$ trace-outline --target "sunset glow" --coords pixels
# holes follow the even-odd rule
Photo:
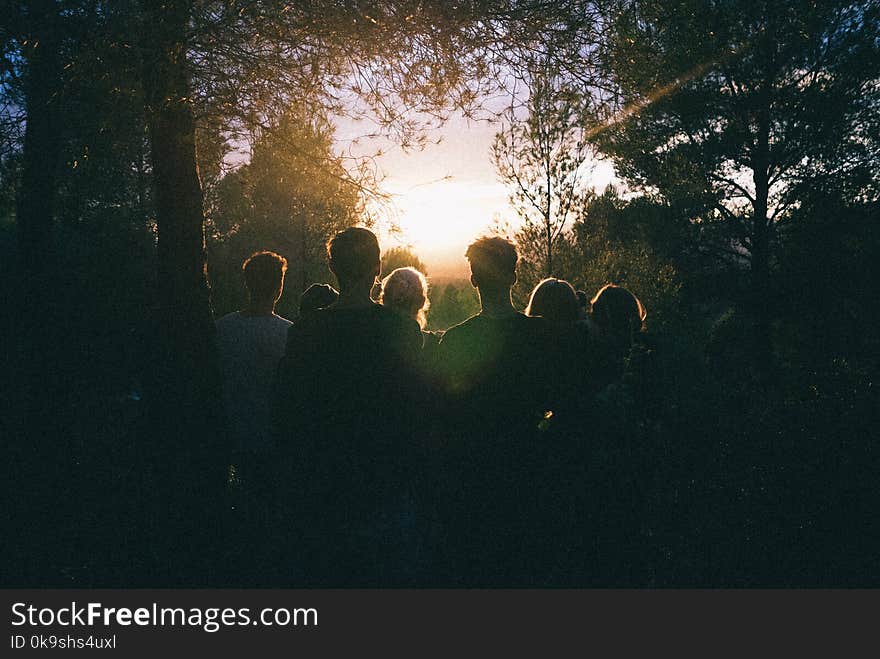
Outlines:
[[[383,246],[410,246],[426,264],[432,276],[466,276],[468,267],[463,255],[469,242],[500,224],[515,228],[519,221],[509,203],[508,190],[498,180],[491,156],[491,145],[499,125],[486,122],[469,122],[461,117],[451,119],[432,137],[440,143],[431,144],[423,150],[407,152],[392,148],[377,160],[386,176],[381,188],[391,196],[390,217],[400,231],[390,232],[387,225],[379,227]],[[600,191],[613,179],[613,170],[609,163],[599,163],[593,172],[589,186]]]
[[[505,189],[501,185],[463,181],[452,180],[442,181],[406,191],[397,192],[393,184],[386,187],[394,196],[396,222],[400,231],[393,234],[386,232],[384,243],[391,244],[409,245],[431,268],[432,274],[461,274],[465,271],[464,252],[467,244],[480,234],[488,232],[491,228],[495,217],[510,216]]]

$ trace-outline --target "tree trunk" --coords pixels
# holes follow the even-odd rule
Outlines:
[[[58,99],[61,93],[61,76],[56,9],[53,2],[41,2],[32,7],[31,29],[24,55],[27,65],[25,93],[26,125],[21,182],[17,197],[17,229],[18,253],[24,280],[24,302],[37,302],[45,292],[54,267],[49,256],[53,246],[53,221],[57,171],[60,149],[58,118]]]
[[[196,163],[195,128],[186,60],[185,40],[188,3],[177,2],[172,10],[147,12],[155,22],[157,34],[152,47],[148,47],[145,65],[145,87],[152,152],[153,176],[158,229],[158,288],[160,304],[167,309],[175,309],[183,315],[203,321],[211,317],[207,275],[202,192]]]
[[[759,117],[755,148],[753,159],[753,181],[755,188],[751,237],[751,265],[750,308],[754,321],[754,345],[756,362],[762,370],[768,370],[772,363],[771,314],[771,300],[769,262],[769,228],[768,211],[769,189],[769,107],[765,107]]]
[[[768,210],[767,177],[766,173],[755,176],[756,192],[756,199],[753,216],[751,242],[751,259],[752,291],[753,301],[760,307],[766,307],[761,302],[768,294],[767,288],[769,283],[769,250],[768,221],[767,216]]]
[[[166,577],[173,583],[202,582],[205,549],[211,542],[210,524],[203,523],[205,513],[219,505],[227,457],[221,443],[219,380],[214,341],[214,329],[207,276],[202,190],[197,169],[194,120],[186,59],[186,36],[191,3],[178,1],[159,4],[144,2],[144,83],[151,150],[158,235],[157,248],[157,275],[158,307],[152,334],[153,351],[145,370],[154,427],[154,484],[157,490],[157,507],[167,512],[159,528],[165,533],[158,553],[172,555],[175,565]]]
[[[547,242],[546,249],[546,277],[551,277],[553,272],[552,234],[552,227],[550,218],[548,215],[545,219],[546,238]],[[549,198],[548,203],[549,205]]]
[[[51,568],[46,556],[59,557],[64,550],[55,538],[63,536],[75,505],[68,493],[71,482],[69,429],[61,418],[71,389],[59,364],[64,353],[62,304],[55,300],[58,270],[54,246],[54,216],[60,148],[59,100],[63,91],[60,58],[60,24],[55,1],[37,0],[28,4],[26,14],[19,14],[25,75],[23,106],[27,118],[22,157],[22,171],[16,199],[17,281],[8,290],[14,291],[2,330],[8,357],[5,375],[11,385],[4,395],[2,430],[6,448],[15,466],[9,476],[9,491],[17,494],[10,506],[14,528],[20,530],[8,539],[15,544],[16,565],[9,568],[21,582],[35,585],[57,583],[59,576]]]

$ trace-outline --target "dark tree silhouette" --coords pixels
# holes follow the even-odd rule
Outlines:
[[[522,252],[529,257],[540,254],[543,276],[558,275],[561,271],[554,259],[556,244],[563,240],[577,209],[589,168],[589,158],[594,154],[589,139],[587,108],[590,102],[571,78],[565,76],[558,63],[549,52],[520,60],[522,89],[514,92],[527,96],[521,107],[515,95],[504,115],[505,126],[495,137],[492,153],[498,176],[508,188],[510,201],[523,225],[517,236],[517,242]]]
[[[24,63],[23,80],[20,84],[22,100],[27,121],[22,151],[21,178],[19,185],[16,217],[17,221],[19,253],[25,284],[32,288],[31,295],[46,286],[48,273],[45,253],[52,248],[52,230],[57,183],[56,178],[60,155],[60,92],[62,88],[62,58],[63,24],[57,4],[50,0],[36,0],[19,7],[9,16],[11,28],[7,34],[21,44],[21,56]],[[34,299],[26,294],[23,299]]]
[[[876,71],[878,59],[878,5],[831,1],[806,3],[740,2],[717,3],[687,0],[675,3],[642,1],[614,3],[608,9],[609,32],[600,58],[612,92],[596,140],[600,149],[613,158],[619,174],[634,185],[659,191],[666,199],[690,208],[691,217],[721,231],[720,249],[731,260],[747,260],[751,270],[752,306],[757,315],[759,342],[766,344],[768,286],[778,226],[786,222],[804,196],[804,191],[829,179],[863,181],[876,155],[876,128],[880,112]]]
[[[427,275],[428,273],[426,266],[410,248],[406,247],[394,247],[385,251],[382,256],[381,269],[381,278],[398,268],[405,267],[412,267]]]
[[[326,242],[340,230],[369,220],[362,191],[369,183],[367,170],[359,178],[334,151],[332,127],[326,119],[291,110],[265,131],[252,148],[251,161],[226,174],[209,192],[209,247],[214,301],[217,315],[239,308],[244,298],[241,282],[240,266],[244,259],[256,250],[269,249],[285,255],[289,262],[285,287],[286,294],[278,308],[281,315],[292,317],[296,315],[299,294],[312,283],[333,281],[326,262]]]

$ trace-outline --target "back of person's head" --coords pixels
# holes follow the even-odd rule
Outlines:
[[[426,312],[429,307],[427,279],[423,273],[413,267],[403,267],[394,270],[382,280],[381,285],[380,303],[385,306],[417,321],[423,329],[426,324]]]
[[[466,252],[466,257],[470,263],[473,284],[478,287],[497,288],[509,288],[516,283],[516,268],[518,257],[515,246],[510,241],[500,237],[482,237],[471,243]]]
[[[278,254],[270,251],[261,251],[253,254],[243,262],[242,269],[246,287],[252,302],[262,302],[277,301],[283,289],[284,275],[287,269],[287,260]]]
[[[626,288],[612,284],[607,284],[601,288],[593,298],[591,303],[593,320],[607,336],[621,340],[631,338],[633,334],[643,329],[646,316],[646,311],[640,300]]]
[[[532,291],[528,305],[525,312],[527,316],[540,316],[550,321],[562,323],[575,323],[579,317],[580,309],[576,291],[569,282],[555,278],[544,278]]]
[[[330,269],[337,276],[341,289],[367,280],[371,285],[379,273],[380,267],[380,249],[376,235],[370,230],[363,228],[349,228],[337,234],[328,242],[327,249]]]
[[[329,306],[338,300],[339,295],[335,288],[327,284],[322,284],[316,283],[309,286],[302,294],[300,299],[299,310],[300,315],[306,314]]]

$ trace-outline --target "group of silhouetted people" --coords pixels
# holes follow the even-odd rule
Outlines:
[[[482,310],[444,333],[425,330],[429,288],[424,274],[413,268],[397,268],[380,281],[380,248],[376,235],[364,228],[350,228],[334,236],[327,246],[329,265],[340,288],[315,283],[302,294],[299,315],[293,323],[273,313],[283,288],[286,259],[269,251],[252,255],[242,267],[249,298],[246,308],[217,320],[226,413],[247,522],[241,529],[242,567],[258,584],[352,586],[645,584],[656,566],[642,483],[650,481],[648,455],[633,444],[632,426],[640,402],[629,382],[647,343],[644,306],[622,286],[606,285],[591,299],[562,279],[546,278],[533,290],[524,314],[510,301],[519,257],[513,244],[500,237],[479,238],[465,252]]]

